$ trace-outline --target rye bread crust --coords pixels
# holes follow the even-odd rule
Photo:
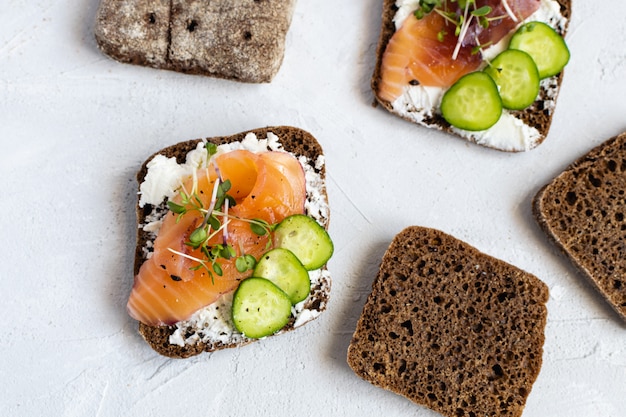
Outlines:
[[[234,142],[242,141],[248,133],[253,133],[259,138],[265,138],[269,132],[276,134],[284,150],[296,155],[306,157],[311,167],[325,180],[326,173],[325,166],[316,167],[315,162],[319,156],[323,156],[323,148],[311,134],[298,128],[287,126],[277,126],[256,129],[228,136],[213,137],[204,139],[217,145]],[[190,345],[181,346],[170,344],[169,339],[176,329],[176,326],[150,326],[139,322],[139,333],[154,350],[163,355],[174,358],[187,358],[201,353],[242,346],[255,341],[256,339],[242,339],[233,343],[211,342],[200,342]],[[152,158],[158,154],[176,158],[178,163],[184,163],[187,153],[196,148],[201,138],[178,143],[163,149],[150,156],[142,165],[136,176],[137,181],[140,185],[147,173],[147,165]],[[323,278],[320,283],[311,289],[310,297],[306,300],[304,308],[321,312],[325,310],[330,294],[331,283],[329,279]],[[137,231],[137,242],[135,250],[134,269],[134,276],[138,273],[140,267],[146,259],[146,255],[143,249],[148,241],[152,240],[153,236],[139,227]],[[138,226],[146,223],[146,219],[157,207],[147,204],[142,208],[136,205]],[[293,318],[280,333],[294,330],[294,322]],[[321,192],[327,197],[325,185]],[[328,228],[328,217],[323,226]]]
[[[98,47],[107,55],[121,62],[151,67],[252,83],[266,83],[271,81],[280,68],[284,55],[286,34],[290,26],[296,0],[216,0],[209,2],[202,0],[101,0],[96,17],[94,32]]]
[[[559,249],[592,284],[625,322],[626,320],[626,262],[623,257],[626,252],[626,207],[624,193],[626,189],[626,132],[606,141],[593,149],[570,165],[559,175],[540,189],[533,199],[532,206],[533,215],[541,228],[549,238]]]
[[[550,91],[542,86],[536,101],[526,109],[512,112],[513,115],[527,125],[536,128],[541,135],[540,139],[536,142],[536,147],[543,142],[549,131],[552,121],[555,106],[549,106],[545,103],[550,100],[556,103],[558,93],[563,77],[563,71],[550,79]],[[383,0],[382,23],[376,54],[376,62],[371,82],[371,86],[377,103],[390,112],[410,122],[417,123],[412,119],[398,113],[393,108],[391,103],[379,97],[378,92],[381,75],[382,58],[388,43],[395,32],[395,26],[393,19],[397,10],[396,0]],[[440,114],[436,113],[431,117],[426,119],[420,124],[428,128],[438,129],[457,136],[462,137],[455,132],[447,121]],[[557,30],[562,36],[566,35],[571,15],[571,0],[557,0],[561,8],[561,14],[568,20],[563,30]],[[472,142],[476,142],[471,138],[463,138]]]
[[[401,231],[392,241],[384,256],[348,349],[348,363],[357,375],[374,385],[398,394],[449,417],[468,416],[520,416],[541,367],[547,311],[548,287],[533,275],[483,253],[468,244],[438,230],[414,226]]]

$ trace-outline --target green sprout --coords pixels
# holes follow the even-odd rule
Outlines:
[[[214,186],[212,198],[206,209],[198,194],[194,191],[190,193],[184,191],[180,192],[180,203],[168,200],[167,205],[170,211],[178,216],[177,221],[190,212],[200,212],[203,216],[203,222],[191,232],[185,244],[194,249],[199,249],[203,257],[199,258],[168,248],[171,252],[189,259],[197,263],[189,269],[192,270],[205,269],[214,283],[214,275],[222,276],[224,271],[219,261],[234,259],[237,271],[243,273],[249,270],[253,270],[257,262],[254,256],[245,253],[242,245],[238,253],[228,241],[227,226],[230,220],[235,219],[249,223],[251,231],[260,236],[270,235],[276,226],[261,219],[245,219],[228,213],[228,207],[236,206],[236,201],[228,192],[232,188],[229,180],[221,181],[218,176]],[[216,146],[207,142],[206,148],[209,156],[216,152]],[[223,243],[213,243],[214,239],[221,231],[223,235]],[[271,239],[268,239],[266,250],[270,248],[272,244]]]
[[[518,20],[511,10],[506,0],[503,0],[503,5],[507,13],[502,16],[487,16],[493,12],[492,7],[486,5],[478,8],[475,0],[419,0],[419,7],[415,10],[414,14],[417,19],[421,19],[429,13],[434,12],[442,16],[447,23],[453,25],[454,29],[454,33],[457,38],[457,42],[453,53],[452,60],[456,59],[460,50],[462,43],[473,20],[476,19],[477,23],[483,28],[488,28],[491,22],[509,17],[516,22]],[[444,27],[437,34],[437,40],[443,43],[448,32]],[[472,54],[475,54],[483,50],[488,44],[481,45],[476,39],[477,45],[472,48]]]

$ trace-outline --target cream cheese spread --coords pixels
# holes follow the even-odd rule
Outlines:
[[[153,234],[155,239],[161,225],[163,216],[168,212],[165,206],[167,200],[175,195],[183,182],[197,170],[207,164],[207,156],[205,142],[200,141],[196,148],[188,153],[184,164],[178,164],[175,158],[167,158],[162,155],[156,155],[147,165],[148,170],[144,180],[140,185],[139,190],[140,195],[139,206],[144,207],[147,203],[156,207],[152,214],[146,218],[146,223],[139,226],[145,231]],[[176,329],[169,339],[170,343],[178,346],[193,345],[199,342],[215,344],[225,344],[238,343],[248,339],[234,328],[231,316],[232,292],[222,296],[215,302],[197,311],[188,319],[175,324]],[[307,214],[326,227],[329,220],[329,205],[325,193],[323,180],[319,173],[325,164],[324,156],[319,156],[314,162],[303,156],[296,157],[304,171],[306,183],[306,198],[305,209]],[[241,149],[257,153],[269,151],[285,152],[277,135],[269,132],[266,138],[259,138],[253,133],[248,133],[242,141],[219,145],[217,149],[217,155]],[[295,319],[293,327],[297,327],[317,317],[323,308],[316,310],[305,308],[311,296],[310,294],[308,298],[292,307],[292,314]],[[331,281],[327,269],[308,271],[312,289]],[[153,242],[148,242],[143,249],[147,259],[151,254]]]
[[[485,146],[506,151],[525,151],[536,147],[542,137],[541,133],[535,128],[527,125],[513,115],[510,111],[504,109],[501,118],[495,125],[486,130],[474,132],[452,127],[451,130],[456,134]],[[440,114],[441,100],[445,92],[444,88],[436,87],[427,87],[420,85],[411,85],[404,87],[403,93],[391,103],[394,112],[405,119],[430,127],[441,127],[428,121],[435,115]],[[524,21],[542,21],[560,30],[564,30],[567,20],[561,13],[559,3],[554,0],[541,0],[540,8]],[[401,26],[405,19],[415,11],[419,4],[419,0],[397,0],[396,5],[398,9],[394,17],[394,23],[397,29]],[[541,81],[541,89],[546,91],[545,97],[544,108],[550,112],[554,110],[555,100],[558,93],[558,87],[555,76]],[[494,45],[484,50],[483,55],[486,60],[492,59],[508,47],[511,34]]]

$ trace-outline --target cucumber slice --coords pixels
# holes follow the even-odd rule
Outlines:
[[[472,72],[462,77],[446,91],[442,99],[441,110],[444,119],[453,126],[466,130],[473,131],[485,130],[494,125],[500,118],[502,111],[502,102],[496,84],[490,76],[483,72]]]
[[[512,49],[522,50],[528,53],[536,63],[539,73],[541,79],[549,77],[558,74],[570,60],[570,52],[562,36],[557,33],[553,28],[542,22],[528,22],[520,27],[511,38],[509,48]]]
[[[523,109],[531,105],[536,99],[538,95],[540,87],[540,81],[538,69],[534,61],[530,55],[521,50],[509,49],[499,54],[489,65],[484,71],[491,76],[499,88],[499,92],[501,97],[503,106],[508,109],[519,110]]]
[[[275,333],[286,325],[290,320],[292,304],[288,296],[278,287],[270,281],[264,278],[250,277],[241,282],[233,297],[232,316],[235,328],[249,338],[261,338]]]
[[[290,250],[283,248],[276,248],[269,251],[262,256],[258,262],[253,272],[253,276],[265,278],[271,281],[287,294],[293,305],[307,298],[310,291],[311,282],[307,271],[298,259]]]
[[[312,218],[305,215],[296,214],[286,218],[276,227],[274,237],[274,243],[276,247],[284,248],[293,252],[307,270],[314,270],[320,268],[329,260],[333,253],[334,249],[333,243],[325,229]]]

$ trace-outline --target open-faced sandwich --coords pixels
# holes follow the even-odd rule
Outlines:
[[[431,128],[443,130],[484,146],[505,151],[523,151],[531,149],[543,142],[549,130],[555,108],[564,68],[571,56],[564,40],[571,11],[571,0],[384,0],[382,29],[377,52],[377,61],[371,84],[377,101],[390,112],[412,122]]]
[[[285,49],[285,37],[290,25],[296,0],[211,0],[101,0],[97,13],[94,31],[98,46],[104,53],[118,61],[157,68],[253,83],[270,82],[277,73],[282,63]]]
[[[154,350],[169,357],[187,357],[207,351],[239,346],[267,336],[293,329],[317,317],[326,307],[330,290],[330,275],[325,265],[333,252],[333,244],[327,232],[329,209],[325,184],[325,163],[322,148],[312,135],[297,128],[281,126],[258,129],[230,136],[188,141],[163,149],[149,158],[139,171],[138,234],[135,258],[135,276],[127,307],[129,314],[140,322],[139,332]]]

